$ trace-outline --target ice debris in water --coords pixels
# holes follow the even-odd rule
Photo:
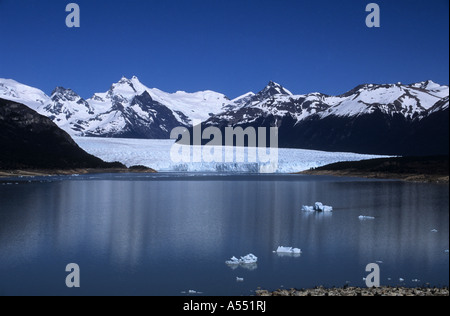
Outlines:
[[[288,247],[279,246],[276,252],[279,253],[296,254],[300,254],[302,253],[301,249],[298,248]]]
[[[313,206],[303,206],[302,209],[302,211],[310,212],[314,212],[315,211]]]
[[[358,219],[363,220],[374,220],[375,218],[376,217],[368,216],[364,216],[362,215],[358,217],[360,218]]]
[[[249,264],[253,264],[256,263],[258,258],[254,255],[253,254],[249,254],[246,256],[242,257],[239,259],[233,256],[230,260],[226,261],[226,264],[231,265]]]
[[[314,206],[303,206],[302,209],[303,211],[314,212],[314,211],[319,212],[331,212],[333,211],[333,207],[325,205],[322,205],[324,204],[320,202],[316,202]]]
[[[190,290],[186,291],[183,291],[180,293],[185,294],[202,294],[204,293],[200,292],[194,290]]]
[[[243,282],[244,280],[244,278],[236,277],[236,281],[239,282]]]
[[[432,231],[431,229],[431,232],[436,233],[439,231],[437,229],[433,229]]]

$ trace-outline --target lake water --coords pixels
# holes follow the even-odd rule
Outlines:
[[[188,295],[183,292],[194,290],[204,295],[252,295],[258,287],[271,290],[279,288],[352,285],[364,287],[365,268],[368,263],[378,262],[381,270],[381,285],[419,286],[428,283],[434,286],[449,286],[449,197],[448,185],[424,184],[329,177],[286,175],[260,175],[136,174],[57,177],[11,180],[1,180],[0,185],[0,295]],[[78,263],[81,271],[81,288],[67,289],[65,266],[70,263]],[[251,253],[259,258],[256,266],[231,268],[224,263],[233,256],[240,257]],[[317,200],[334,207],[333,214],[301,212],[302,205],[313,205]],[[303,253],[298,257],[273,253],[280,246],[300,247]],[[373,220],[360,221],[358,215],[374,216]],[[236,277],[243,278],[244,282],[237,282]]]

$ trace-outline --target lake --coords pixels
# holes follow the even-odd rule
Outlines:
[[[281,288],[307,288],[320,285],[329,286],[364,286],[365,268],[368,263],[378,263],[381,271],[381,285],[431,286],[449,286],[449,186],[445,185],[330,177],[326,176],[162,173],[158,174],[117,174],[10,179],[0,181],[0,295],[206,295],[210,296],[252,295],[258,287],[270,290]],[[80,266],[81,288],[67,288],[65,268],[71,262]],[[240,257],[251,253],[258,257],[257,265],[230,267],[224,263],[233,256]],[[317,201],[334,207],[332,213],[303,212],[302,205],[313,205]],[[274,254],[278,246],[298,247],[302,250],[301,256]],[[369,220],[359,220],[360,215],[375,217]],[[190,289],[201,294],[189,294]]]

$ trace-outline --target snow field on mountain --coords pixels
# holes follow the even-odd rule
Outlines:
[[[173,140],[120,139],[116,138],[101,138],[75,137],[74,139],[82,149],[108,162],[118,161],[129,167],[135,165],[143,165],[154,169],[160,172],[175,172],[179,171],[198,172],[226,172],[259,173],[262,166],[267,166],[266,162],[248,162],[248,153],[246,148],[244,152],[244,157],[240,156],[239,152],[234,147],[235,161],[231,163],[221,161],[217,162],[193,162],[193,148],[190,146],[191,157],[190,162],[173,162],[170,153],[174,143]],[[384,157],[386,156],[366,155],[351,153],[328,152],[299,149],[286,149],[280,148],[277,153],[278,159],[278,167],[275,173],[290,173],[303,171],[333,163],[343,161],[354,161]]]

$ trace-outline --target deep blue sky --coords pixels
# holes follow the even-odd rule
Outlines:
[[[123,75],[130,77],[136,74],[144,84],[170,92],[183,91],[215,90],[233,98],[249,91],[259,92],[270,80],[278,82],[295,93],[321,92],[331,94],[343,93],[362,83],[411,83],[430,79],[442,84],[449,84],[449,0],[308,0],[132,0],[126,1],[106,0],[0,0],[0,77],[9,78],[42,89],[48,94],[58,85],[73,89],[86,99],[96,92],[104,92]],[[72,1],[78,3],[81,9],[81,28],[67,29],[65,6]],[[377,2],[381,9],[381,29],[367,28],[365,6],[371,2]]]

